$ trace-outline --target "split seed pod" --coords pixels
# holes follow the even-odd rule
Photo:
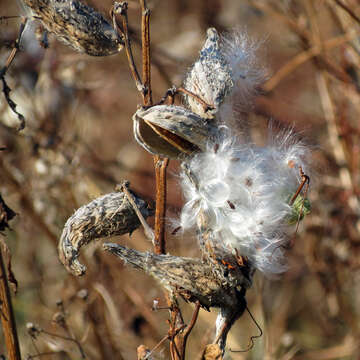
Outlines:
[[[185,89],[197,95],[208,104],[214,109],[206,112],[204,108],[194,97],[184,94],[185,102],[192,111],[204,118],[214,118],[219,109],[219,107],[231,90],[233,84],[231,70],[222,53],[219,42],[219,36],[215,28],[209,28],[207,31],[207,39],[202,49],[201,49],[199,58],[194,64],[187,74],[183,85]]]
[[[240,270],[236,284],[229,280],[228,271],[224,271],[223,267],[219,267],[214,263],[204,259],[181,257],[169,255],[159,255],[151,253],[145,253],[116,244],[108,243],[104,243],[103,248],[121,259],[124,263],[129,265],[148,274],[157,280],[174,296],[180,295],[185,301],[192,302],[198,302],[203,307],[208,310],[212,307],[220,309],[216,322],[216,336],[214,342],[218,343],[222,352],[225,352],[226,339],[229,331],[236,320],[242,315],[246,308],[246,301],[245,297],[247,289],[251,287],[252,283],[252,273],[245,264]],[[217,266],[219,271],[213,268]]]
[[[102,248],[118,257],[126,264],[139,270],[143,271],[157,280],[169,291],[175,296],[178,295],[182,296],[186,301],[193,302],[199,301],[202,306],[207,309],[211,307],[224,308],[233,308],[239,303],[236,294],[241,289],[245,290],[251,287],[252,283],[252,277],[247,272],[244,266],[244,271],[239,277],[237,287],[228,282],[227,276],[219,272],[214,272],[213,264],[198,258],[191,258],[168,255],[159,255],[152,253],[145,253],[116,244],[110,243],[104,243]]]
[[[168,105],[158,105],[148,108],[141,108],[137,110],[133,117],[134,125],[134,135],[139,144],[151,153],[161,155],[172,158],[178,158],[185,154],[191,154],[195,152],[204,151],[210,139],[216,136],[217,129],[211,122],[180,106]]]
[[[41,21],[47,31],[54,34],[60,40],[79,52],[94,56],[105,56],[118,53],[123,47],[123,42],[108,21],[99,13],[90,7],[76,0],[22,0],[25,5],[30,9],[35,18]]]
[[[68,271],[78,276],[83,275],[87,268],[79,262],[78,259],[80,248],[95,239],[131,233],[140,226],[140,222],[133,208],[124,192],[114,192],[100,197],[81,207],[68,219],[65,225],[58,245],[59,257],[61,261]],[[141,213],[146,218],[154,212],[147,207],[146,202],[131,192],[132,197]]]

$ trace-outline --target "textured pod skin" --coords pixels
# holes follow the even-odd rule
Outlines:
[[[176,158],[199,151],[204,151],[210,139],[216,135],[217,129],[211,122],[180,106],[168,105],[158,105],[148,108],[141,108],[137,110],[133,117],[134,125],[134,135],[139,144],[151,153],[161,155],[172,158]]]
[[[248,260],[241,266],[239,265],[237,257],[233,254],[227,251],[222,248],[218,248],[216,244],[216,233],[209,225],[209,220],[206,212],[200,211],[197,220],[199,230],[197,235],[199,240],[200,248],[204,258],[206,258],[208,262],[212,264],[212,270],[216,273],[216,277],[223,277],[226,272],[227,283],[232,287],[242,286],[244,273],[248,278],[252,278],[256,270]]]
[[[78,276],[85,274],[86,267],[78,261],[79,252],[81,247],[87,244],[94,239],[130,233],[139,227],[140,222],[136,214],[124,193],[120,192],[114,192],[100,197],[81,207],[68,219],[65,225],[58,245],[59,257],[61,261],[68,271]],[[147,208],[146,202],[132,193],[133,198],[145,219],[154,212]]]
[[[105,56],[118,53],[123,47],[123,43],[109,22],[99,13],[90,7],[76,0],[22,0],[24,4],[30,8],[34,16],[41,21],[47,31],[54,34],[60,40],[79,52],[94,56]]]
[[[116,244],[108,243],[103,244],[104,249],[112,253],[131,266],[145,272],[153,277],[157,280],[168,290],[174,295],[180,295],[187,301],[194,302],[199,301],[201,305],[207,309],[211,307],[226,308],[232,309],[238,305],[238,299],[240,288],[244,290],[250,287],[252,283],[250,278],[244,272],[239,279],[238,288],[233,287],[228,283],[227,278],[224,274],[214,273],[213,266],[214,265],[200,259],[194,258],[179,257],[170,255],[157,255],[153,253],[145,253]]]
[[[220,105],[233,86],[233,82],[231,76],[231,70],[221,51],[219,43],[219,36],[215,28],[209,28],[207,31],[207,38],[203,47],[200,52],[199,57],[187,74],[184,81],[183,87],[198,96],[214,109],[206,112],[204,108],[195,98],[185,94],[184,97],[185,102],[192,111],[204,118],[213,118],[217,112]]]

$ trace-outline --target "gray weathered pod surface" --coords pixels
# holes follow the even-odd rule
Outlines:
[[[21,0],[29,8],[36,19],[40,20],[48,32],[53,33],[57,38],[77,51],[94,56],[105,56],[118,53],[123,47],[123,43],[109,22],[99,13],[90,7],[76,0]]]
[[[168,255],[158,255],[151,253],[145,253],[116,244],[108,243],[104,243],[103,248],[118,257],[127,264],[148,274],[157,280],[174,296],[180,295],[185,301],[194,302],[199,302],[201,306],[207,309],[214,307],[220,309],[216,323],[216,334],[214,342],[219,344],[221,351],[224,352],[226,343],[227,335],[235,321],[242,315],[246,308],[246,300],[245,298],[246,290],[252,286],[252,274],[247,266],[238,267],[236,287],[229,278],[228,274],[231,269],[227,270],[222,263],[210,262],[206,259],[191,258]]]
[[[204,118],[214,118],[220,106],[226,97],[230,92],[233,86],[231,69],[222,53],[219,41],[219,36],[215,28],[209,28],[207,31],[207,38],[198,58],[186,75],[183,86],[187,90],[197,95],[209,105],[214,108],[207,112],[202,105],[195,98],[185,94],[184,99],[188,107],[195,113]]]
[[[141,108],[137,110],[133,117],[134,125],[134,135],[139,144],[151,153],[161,155],[172,158],[178,158],[200,151],[204,151],[210,140],[216,136],[217,129],[213,123],[207,119],[202,118],[194,113],[182,107],[173,105],[158,105],[148,108]]]
[[[68,219],[65,225],[58,245],[59,257],[61,261],[68,271],[78,276],[83,275],[87,268],[78,261],[80,248],[95,239],[130,233],[139,227],[140,222],[132,206],[123,192],[114,192],[100,197],[81,207]],[[153,210],[148,208],[146,202],[133,193],[131,193],[134,200],[138,208],[145,218],[153,214]]]
[[[174,295],[180,295],[187,301],[194,302],[198,300],[202,306],[208,309],[211,307],[228,307],[232,308],[237,305],[237,296],[234,294],[242,288],[247,289],[252,285],[251,278],[247,277],[246,271],[239,277],[238,288],[230,286],[225,276],[213,271],[213,264],[197,258],[191,258],[168,255],[159,255],[152,253],[145,253],[116,244],[110,243],[104,243],[103,248],[118,257],[127,264],[135,268],[143,271],[155,278],[168,290]]]

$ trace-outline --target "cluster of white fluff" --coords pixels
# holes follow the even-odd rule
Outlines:
[[[253,266],[269,276],[284,272],[287,267],[284,255],[284,247],[287,242],[286,232],[293,209],[290,200],[301,182],[300,168],[306,173],[306,160],[309,151],[302,143],[296,140],[292,131],[288,131],[276,136],[271,135],[267,146],[259,147],[250,142],[241,141],[234,129],[232,121],[227,121],[230,111],[239,106],[243,113],[245,108],[249,110],[251,101],[258,87],[265,78],[265,72],[257,57],[258,42],[251,41],[247,35],[238,31],[225,37],[216,38],[216,31],[208,29],[208,38],[201,52],[200,57],[187,76],[185,85],[196,87],[191,80],[196,79],[195,85],[205,94],[206,100],[216,104],[214,119],[218,124],[219,134],[217,139],[210,141],[205,152],[199,153],[185,160],[181,176],[181,183],[186,202],[181,212],[180,225],[183,230],[198,227],[198,231],[204,228],[204,217],[207,229],[211,231],[210,244],[214,249],[220,249],[225,254],[239,254],[248,258]],[[214,79],[216,72],[228,78],[226,88]],[[191,109],[197,113],[196,107],[190,105]],[[211,62],[205,65],[207,57]]]
[[[260,61],[259,51],[263,41],[261,41],[250,38],[245,31],[238,30],[223,36],[220,39],[220,49],[231,71],[231,76],[233,83],[233,87],[229,98],[236,96],[236,99],[232,99],[231,104],[244,111],[248,110],[254,96],[257,92],[258,87],[262,84],[267,77],[267,70]]]
[[[198,220],[206,216],[207,225],[212,233],[213,248],[222,248],[222,251],[236,253],[247,256],[253,266],[269,276],[280,273],[286,270],[286,265],[283,248],[287,241],[286,232],[292,212],[292,208],[289,202],[292,196],[296,191],[301,181],[299,166],[306,170],[305,160],[307,153],[306,148],[299,142],[293,142],[293,134],[289,133],[277,138],[271,144],[265,147],[259,147],[249,144],[239,144],[235,137],[225,137],[217,144],[209,144],[208,150],[195,156],[187,161],[181,176],[181,181],[186,203],[182,210],[180,224],[184,230],[201,225]]]

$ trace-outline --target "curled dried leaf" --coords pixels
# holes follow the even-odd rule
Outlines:
[[[133,117],[134,123],[134,135],[139,144],[151,153],[161,155],[172,158],[178,158],[185,155],[200,151],[204,151],[210,139],[215,136],[217,129],[211,122],[180,106],[168,105],[159,105],[148,108],[141,108],[137,110]]]
[[[57,38],[77,51],[94,56],[105,56],[118,53],[123,47],[123,42],[111,25],[99,12],[77,0],[23,0],[23,3],[30,8],[34,16],[39,19],[47,31],[54,34]]]
[[[58,245],[59,257],[61,261],[68,271],[78,276],[83,275],[87,268],[78,261],[80,248],[95,239],[131,233],[140,226],[140,222],[133,208],[125,194],[122,192],[114,192],[103,196],[96,199],[78,209],[67,221],[65,225]],[[133,198],[142,215],[146,218],[154,212],[148,208],[146,202],[131,192]]]

